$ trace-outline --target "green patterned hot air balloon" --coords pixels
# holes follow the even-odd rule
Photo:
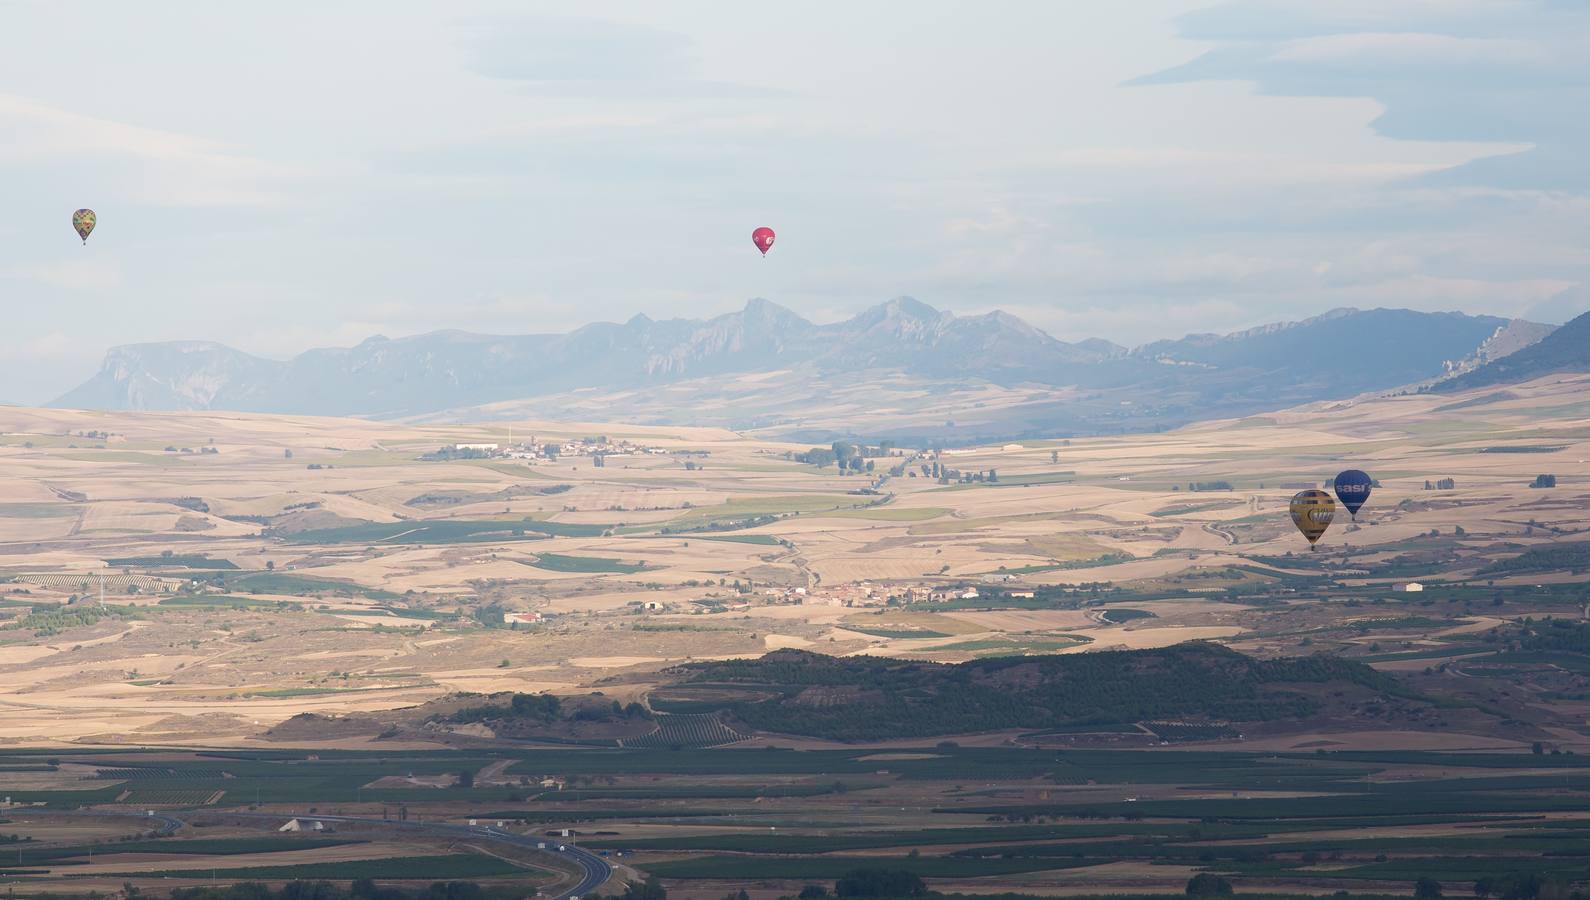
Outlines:
[[[72,217],[73,228],[82,239],[85,245],[97,222],[97,217],[93,210],[84,208],[76,210]]]

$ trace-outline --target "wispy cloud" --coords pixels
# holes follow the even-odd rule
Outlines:
[[[239,152],[220,143],[195,136],[79,114],[13,95],[0,94],[0,131],[8,136],[0,146],[0,163],[59,165],[74,159],[135,166],[116,177],[119,189],[130,200],[157,206],[221,207],[228,206],[277,206],[286,200],[280,183],[305,173]]]
[[[470,36],[467,42],[472,69],[485,76],[517,82],[525,92],[546,96],[657,100],[700,98],[761,99],[784,95],[783,91],[750,85],[701,79],[698,42],[683,33],[663,28],[591,18],[556,18],[523,16],[465,20],[458,26]]]

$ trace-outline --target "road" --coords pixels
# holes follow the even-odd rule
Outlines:
[[[514,833],[493,827],[391,820],[378,818],[331,815],[300,816],[292,814],[218,810],[203,810],[197,814],[209,817],[256,819],[283,822],[296,817],[302,820],[355,824],[371,827],[410,830],[443,837],[484,839],[535,851],[541,843],[547,844],[546,852],[560,857],[580,868],[580,880],[564,892],[554,896],[552,900],[574,900],[585,897],[605,883],[611,875],[612,869],[605,859],[564,840]],[[150,817],[143,813],[99,810],[39,810],[38,814],[79,816],[149,818],[160,823],[159,833],[170,834],[187,823],[174,815],[159,812]]]

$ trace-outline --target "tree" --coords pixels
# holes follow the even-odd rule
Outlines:
[[[457,783],[457,787],[464,789],[473,789],[475,782],[475,774],[473,770],[465,770],[459,772]]]
[[[292,459],[294,455],[292,450],[289,448],[285,448],[283,452],[284,459]]]
[[[1232,895],[1233,891],[1229,882],[1225,879],[1209,873],[1201,873],[1194,876],[1188,881],[1185,891],[1187,896],[1198,897],[1223,896]]]
[[[1530,487],[1535,488],[1555,488],[1557,484],[1556,476],[1551,474],[1538,474]]]
[[[829,896],[829,891],[823,886],[814,884],[810,884],[803,887],[797,896],[801,900],[820,900]]]
[[[915,874],[906,870],[875,868],[862,868],[852,870],[838,880],[834,892],[840,897],[888,897],[893,898],[923,896],[928,892],[921,878]]]
[[[1532,744],[1532,748],[1531,752],[1535,755],[1543,755],[1545,751],[1544,746],[1542,742],[1537,741]]]
[[[1439,900],[1443,895],[1441,884],[1436,880],[1427,876],[1418,879],[1415,884],[1413,896],[1419,900]]]
[[[629,884],[621,896],[623,900],[666,900],[667,892],[660,881],[653,875],[648,875],[644,882],[637,884]]]
[[[265,567],[267,571],[274,571],[275,567],[275,562],[269,559],[266,563]]]
[[[1059,455],[1057,450],[1051,450],[1051,464],[1057,464]]]

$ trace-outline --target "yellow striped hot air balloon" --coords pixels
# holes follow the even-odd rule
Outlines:
[[[1335,509],[1335,503],[1329,494],[1321,490],[1311,489],[1298,492],[1290,502],[1290,514],[1295,525],[1309,542],[1313,550],[1333,520]]]
[[[84,208],[76,210],[73,214],[72,219],[73,228],[86,246],[86,241],[97,223],[97,217],[93,210]]]

